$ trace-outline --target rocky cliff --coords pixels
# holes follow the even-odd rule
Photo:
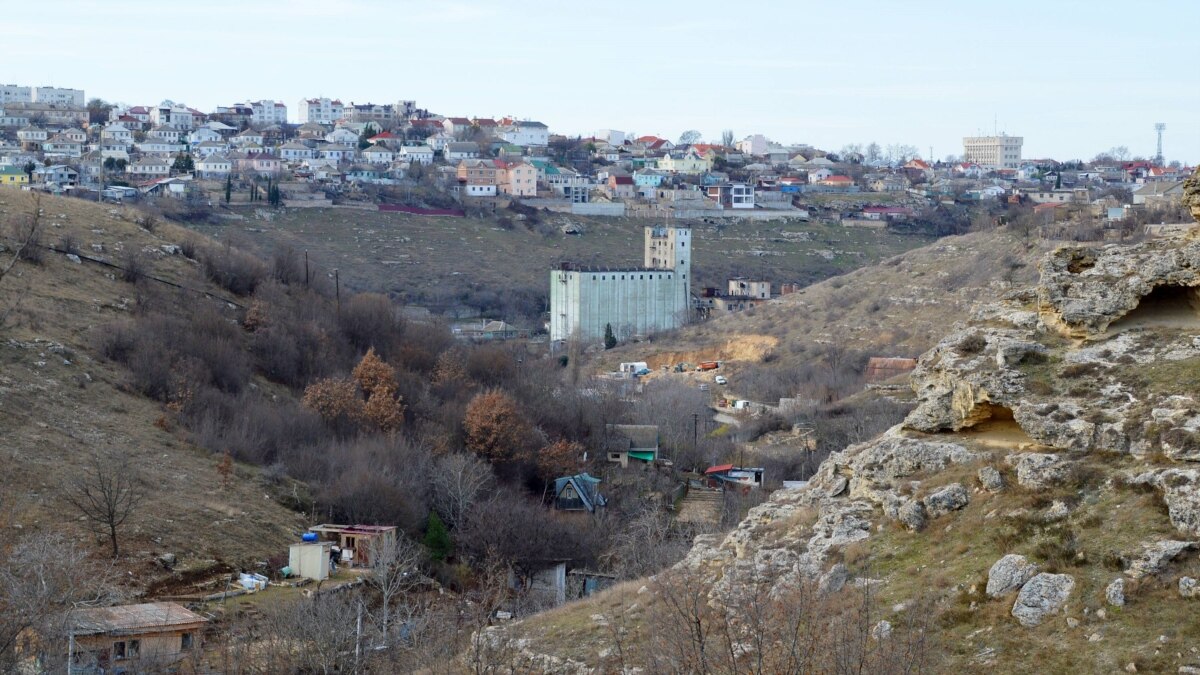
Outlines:
[[[819,597],[868,592],[874,600],[866,652],[906,635],[908,651],[917,632],[935,644],[932,668],[956,672],[985,666],[1004,672],[1200,672],[1200,555],[1200,239],[1184,237],[1122,246],[1064,246],[1043,258],[1039,284],[980,307],[920,360],[911,380],[920,404],[903,423],[875,439],[831,455],[805,489],[777,491],[729,534],[699,537],[688,557],[663,577],[686,578],[721,615],[732,664],[754,654],[746,580],[766,581],[777,594],[791,588],[813,588]],[[611,602],[608,617],[646,605],[649,585],[635,599]],[[575,652],[579,663],[605,663],[599,656]],[[782,647],[758,647],[760,656]]]

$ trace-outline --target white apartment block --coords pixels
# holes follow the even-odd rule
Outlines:
[[[252,110],[251,123],[255,125],[287,124],[287,108],[285,104],[279,101],[267,100],[262,100],[240,104],[249,106]]]
[[[0,85],[0,104],[5,103],[25,103],[32,102],[32,87],[9,84],[4,85]]]
[[[299,102],[297,114],[299,123],[302,124],[311,122],[329,125],[334,124],[343,118],[346,106],[338,99],[316,98],[314,99],[303,99]]]
[[[1020,167],[1023,138],[1003,134],[996,136],[963,137],[964,162],[973,162],[987,169],[1015,169]]]
[[[51,87],[32,87],[31,102],[40,103],[81,107],[85,106],[85,95],[83,90]]]

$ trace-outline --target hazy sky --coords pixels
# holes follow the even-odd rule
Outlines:
[[[192,3],[122,0],[4,2],[0,39],[10,57],[0,69],[0,82],[82,88],[89,97],[146,105],[169,99],[203,110],[246,99],[282,99],[293,118],[299,98],[325,96],[362,103],[415,99],[420,106],[445,115],[512,116],[542,120],[555,132],[589,134],[603,127],[676,138],[685,129],[696,128],[713,141],[728,127],[740,138],[756,132],[782,142],[805,142],[834,151],[849,142],[907,143],[936,158],[961,153],[961,136],[997,129],[1025,137],[1025,157],[1087,158],[1121,144],[1135,154],[1154,155],[1154,122],[1166,122],[1166,159],[1200,162],[1200,74],[1194,66],[1200,38],[1200,3],[1195,0],[947,2],[853,0],[848,2],[666,0],[597,2],[408,0],[208,0]]]

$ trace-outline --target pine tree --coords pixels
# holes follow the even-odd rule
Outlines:
[[[616,339],[612,329],[611,322],[605,325],[604,346],[606,350],[614,348],[617,344],[617,339]]]
[[[452,548],[451,539],[443,522],[436,512],[431,511],[428,518],[426,532],[423,541],[424,546],[429,550],[430,556],[435,561],[442,562],[450,555]]]

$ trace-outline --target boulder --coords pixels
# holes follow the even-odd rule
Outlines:
[[[999,597],[1020,588],[1037,573],[1037,567],[1023,556],[1015,554],[1008,554],[999,559],[989,570],[986,591],[987,597]]]
[[[891,636],[892,632],[892,626],[890,622],[886,620],[881,620],[871,629],[871,636],[876,640],[885,640]]]
[[[926,510],[932,518],[937,518],[950,512],[964,508],[969,502],[969,496],[965,488],[960,483],[952,483],[927,496],[923,501]]]
[[[1153,478],[1154,483],[1162,492],[1171,522],[1180,531],[1193,536],[1200,536],[1200,471],[1193,469],[1167,469]]]
[[[920,531],[925,527],[927,520],[926,510],[924,505],[921,501],[911,500],[902,505],[899,509],[897,515],[897,519],[910,531]]]
[[[997,492],[1003,489],[1004,483],[1002,474],[995,468],[991,466],[985,466],[978,470],[977,477],[982,487],[989,492]]]
[[[1069,474],[1069,465],[1058,454],[1030,453],[1022,453],[1006,457],[1007,462],[1016,466],[1018,483],[1024,487],[1032,489],[1045,489],[1066,479]]]
[[[1075,585],[1073,577],[1063,574],[1039,573],[1022,586],[1011,612],[1021,625],[1028,627],[1036,626],[1042,623],[1047,616],[1058,613],[1064,606]]]
[[[825,594],[838,592],[843,588],[849,579],[849,572],[845,565],[841,563],[837,563],[821,576],[818,582],[818,588],[820,592]]]
[[[1113,606],[1125,606],[1125,596],[1124,592],[1125,586],[1125,582],[1123,578],[1117,578],[1108,585],[1105,590],[1105,598],[1107,603]]]
[[[1179,579],[1178,583],[1178,587],[1180,595],[1185,598],[1194,598],[1200,596],[1200,585],[1195,578],[1184,576]]]
[[[1142,551],[1136,556],[1131,559],[1125,574],[1134,579],[1140,579],[1147,576],[1159,574],[1164,571],[1171,561],[1185,551],[1195,547],[1198,542],[1186,541],[1166,540],[1143,545]]]

